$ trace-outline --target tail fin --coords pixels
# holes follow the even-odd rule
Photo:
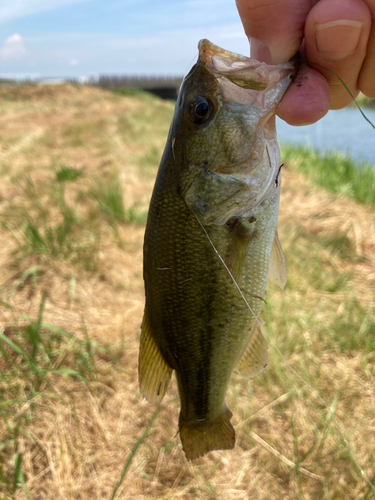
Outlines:
[[[232,449],[235,443],[235,431],[230,422],[232,414],[227,407],[214,421],[204,421],[192,423],[184,423],[180,415],[179,431],[184,451],[188,460],[197,458],[213,450]]]

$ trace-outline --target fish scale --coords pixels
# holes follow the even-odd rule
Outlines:
[[[270,66],[223,50],[207,41],[201,41],[198,61],[183,82],[150,204],[144,243],[144,277],[146,302],[140,342],[139,373],[141,392],[152,402],[159,402],[165,394],[173,371],[176,375],[180,400],[179,430],[183,448],[188,459],[195,458],[213,449],[234,448],[235,433],[230,420],[232,414],[224,402],[232,372],[236,367],[247,378],[259,373],[267,362],[267,346],[260,329],[260,317],[269,276],[282,287],[285,283],[285,264],[276,234],[280,190],[279,173],[279,156],[272,113],[288,86],[295,69],[293,64]],[[246,298],[247,306],[235,285],[234,280]]]

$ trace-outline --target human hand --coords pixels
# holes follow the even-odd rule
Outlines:
[[[348,105],[353,99],[335,74],[321,69],[326,68],[340,76],[355,97],[361,91],[369,97],[375,98],[375,0],[235,0],[246,33],[250,40],[252,57],[270,64],[286,63],[300,49],[301,56],[309,63],[315,63],[311,66],[303,66],[277,109],[277,115],[291,125],[302,125],[316,122],[326,114],[329,109],[339,109]]]

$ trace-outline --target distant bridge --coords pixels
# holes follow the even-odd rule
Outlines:
[[[104,89],[113,90],[123,88],[143,90],[156,95],[164,99],[176,99],[178,92],[180,86],[183,78],[182,77],[144,76],[117,76],[98,76],[92,84],[96,85]]]

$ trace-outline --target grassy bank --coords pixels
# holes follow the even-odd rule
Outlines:
[[[306,175],[315,184],[335,194],[341,194],[357,202],[368,206],[375,209],[375,196],[374,192],[375,180],[375,166],[369,164],[365,162],[355,162],[350,156],[334,151],[323,152],[306,146],[297,146],[289,144],[282,144],[281,151],[282,160],[291,171],[300,173]]]
[[[226,398],[238,436],[234,451],[214,452],[189,464],[176,437],[179,405],[175,381],[158,409],[144,401],[138,392],[137,355],[144,300],[142,273],[142,248],[144,223],[151,191],[173,111],[173,105],[144,94],[120,95],[84,87],[0,87],[0,238],[0,497],[5,499],[54,498],[107,499],[147,498],[292,500],[375,499],[374,491],[364,479],[358,463],[373,482],[375,478],[375,364],[375,222],[373,209],[348,199],[349,187],[329,193],[313,184],[313,175],[329,168],[316,154],[283,148],[283,177],[279,235],[287,260],[288,282],[283,293],[270,286],[264,317],[269,335],[269,363],[265,371],[249,383],[234,375]],[[315,155],[315,168],[307,176],[300,173]],[[334,186],[341,168],[339,159],[332,173]],[[331,411],[306,384],[314,386]],[[290,366],[304,379],[305,383],[290,370]]]

